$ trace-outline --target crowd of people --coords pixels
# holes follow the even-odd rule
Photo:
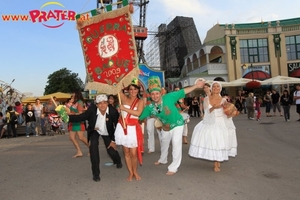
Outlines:
[[[297,84],[294,92],[290,93],[287,89],[283,90],[281,95],[276,89],[269,90],[268,89],[264,95],[255,94],[252,92],[238,91],[238,95],[234,98],[232,98],[232,101],[240,112],[241,113],[247,114],[247,118],[250,120],[254,120],[261,121],[262,107],[265,107],[265,117],[274,117],[279,116],[283,117],[286,122],[290,121],[290,109],[291,105],[296,104],[296,111],[299,115],[299,119],[296,120],[300,122],[300,85]]]

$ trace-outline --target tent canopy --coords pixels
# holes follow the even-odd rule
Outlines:
[[[43,96],[42,96],[38,98],[42,101],[47,101],[51,99],[51,97],[54,97],[55,96],[57,101],[64,101],[71,97],[71,94],[59,92],[54,93]]]
[[[267,79],[263,81],[261,81],[261,84],[264,85],[272,85],[289,84],[293,84],[300,83],[300,78],[289,77],[287,76],[282,76],[278,75],[278,76],[273,77],[269,79]]]
[[[21,100],[23,104],[32,103],[34,103],[36,99],[36,97],[29,97]]]

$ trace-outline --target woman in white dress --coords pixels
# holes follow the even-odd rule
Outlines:
[[[129,174],[127,181],[131,181],[134,176],[136,180],[140,180],[141,178],[137,172],[138,158],[141,164],[141,154],[143,150],[142,142],[143,140],[141,125],[139,124],[138,117],[142,112],[144,107],[143,99],[139,99],[140,86],[138,86],[138,80],[134,79],[132,83],[128,87],[128,96],[123,93],[120,94],[121,100],[120,108],[123,118],[124,119],[120,118],[115,131],[115,141],[117,145],[122,145],[126,163]]]
[[[229,156],[234,157],[237,155],[237,143],[235,127],[233,123],[232,118],[227,116],[224,112],[223,105],[227,103],[226,99],[222,98],[220,94],[222,87],[220,83],[216,81],[214,81],[211,86],[211,95],[204,98],[204,113],[205,111],[204,119],[196,125],[194,129],[188,154],[192,157],[199,158],[207,160],[214,161],[214,171],[219,173],[220,169],[220,162],[227,161],[229,158]]]

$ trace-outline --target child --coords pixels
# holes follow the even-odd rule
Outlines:
[[[260,117],[261,113],[260,109],[262,101],[261,99],[257,97],[254,104],[255,104],[255,108],[256,118],[257,121],[260,121]]]
[[[26,137],[29,137],[29,135],[32,131],[33,135],[34,136],[38,136],[35,129],[36,127],[36,120],[35,116],[34,111],[31,104],[27,104],[27,109],[26,109],[24,114],[25,118],[26,126]]]

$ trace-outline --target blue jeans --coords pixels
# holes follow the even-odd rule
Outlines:
[[[37,135],[36,132],[35,127],[36,129],[36,125],[35,122],[27,122],[26,125],[26,136],[29,136],[32,130],[33,135]]]

